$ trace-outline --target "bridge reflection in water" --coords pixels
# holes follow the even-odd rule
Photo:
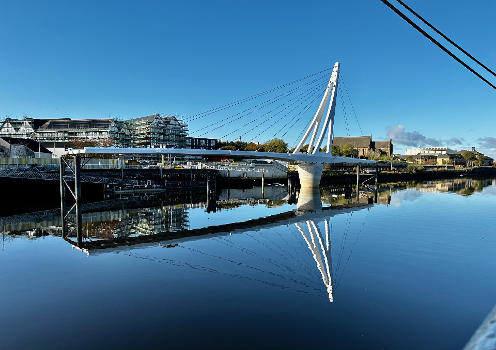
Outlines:
[[[323,282],[330,301],[333,302],[330,225],[329,221],[331,217],[366,208],[365,204],[353,203],[346,206],[330,207],[323,207],[320,192],[316,190],[298,193],[294,189],[289,194],[285,186],[271,186],[265,188],[263,196],[259,188],[244,190],[231,189],[219,193],[218,198],[202,201],[197,203],[175,204],[164,203],[159,197],[154,198],[108,201],[81,205],[82,230],[78,233],[74,217],[61,217],[60,211],[54,210],[0,218],[0,227],[3,232],[24,232],[33,237],[50,235],[61,237],[73,247],[89,255],[117,252],[134,255],[133,250],[151,247],[173,247],[182,246],[188,241],[195,241],[205,239],[221,239],[224,244],[232,244],[228,236],[263,231],[264,236],[257,238],[260,250],[266,249],[268,244],[266,233],[282,226],[291,226],[295,228],[293,232],[298,234],[304,243],[297,255],[297,259],[302,266],[287,267],[294,262],[290,259],[277,261],[276,265],[294,273],[299,269],[307,269],[308,262],[304,262],[301,255],[303,246],[307,246]],[[217,211],[231,210],[241,206],[240,210],[257,205],[265,205],[269,207],[280,206],[277,214],[254,218],[239,222],[229,222],[218,225],[200,226],[190,223],[190,212],[195,211],[195,216],[212,208],[212,200]],[[306,271],[303,277],[287,276],[285,281],[302,278],[308,282],[298,284],[309,288],[308,280],[315,284],[318,280]],[[268,257],[256,249],[250,249],[264,260],[275,262],[277,257]],[[253,273],[253,271],[267,271],[268,266],[255,266],[255,268],[241,273]],[[287,202],[291,197],[297,201],[295,211]],[[323,223],[325,230],[325,237],[321,234],[319,226]],[[272,247],[273,250],[282,250],[281,245]],[[248,247],[239,247],[246,251]],[[275,272],[277,276],[283,272]],[[239,257],[233,259],[244,259]]]
[[[282,241],[268,239],[271,233],[284,226],[295,228],[282,234],[282,240],[292,237],[287,233],[296,233],[301,242],[300,253],[292,257],[288,254],[280,254],[285,260],[273,265],[284,269],[284,273],[275,272],[278,277],[291,272],[293,276],[285,276],[285,282],[300,279],[315,282],[321,279],[330,302],[334,300],[336,278],[333,274],[332,255],[333,230],[331,224],[333,217],[345,214],[349,215],[345,221],[351,220],[352,212],[370,208],[370,194],[364,193],[358,197],[349,194],[346,188],[324,189],[325,202],[333,202],[332,206],[323,206],[320,191],[314,190],[297,192],[294,188],[281,186],[266,187],[263,196],[260,189],[238,190],[232,189],[221,192],[217,198],[201,198],[195,203],[193,194],[171,203],[159,197],[117,200],[82,205],[82,230],[78,233],[71,217],[61,218],[59,209],[0,218],[0,231],[11,234],[24,233],[33,237],[46,235],[61,236],[73,247],[90,255],[112,252],[121,252],[131,255],[131,251],[137,248],[156,247],[182,247],[193,251],[186,242],[212,238],[227,245],[235,245],[229,236],[238,234],[242,237],[251,237],[253,232],[263,231],[263,235],[256,239],[256,245],[250,254],[262,258],[258,263],[276,261],[274,256],[264,256],[264,250],[271,240],[274,245],[271,251],[282,251]],[[280,206],[276,214],[254,218],[239,222],[228,221],[219,225],[208,225],[206,220],[200,225],[190,222],[191,214],[214,209],[220,212],[238,208],[242,211],[255,205],[265,205],[272,208]],[[468,195],[490,185],[490,181],[456,180],[449,182],[440,182],[411,185],[416,192],[445,191]],[[321,277],[312,277],[308,270],[298,277],[297,269],[307,269],[308,263],[301,259],[301,248],[310,253],[313,260],[313,269]],[[339,247],[334,274],[341,273],[341,252],[346,232],[336,231]],[[384,186],[379,194],[379,203],[390,204],[392,186]],[[250,274],[255,270],[274,275],[263,267],[251,266]],[[240,244],[240,251],[247,252],[248,248]],[[285,210],[294,208],[287,203],[296,204],[296,210]],[[185,202],[188,197],[191,203],[177,204]],[[213,255],[209,251],[202,256]],[[65,236],[63,225],[64,220],[66,227]],[[344,195],[337,195],[339,189]],[[224,261],[233,261],[224,257]],[[244,265],[236,264],[237,268]],[[402,190],[408,186],[403,185]]]

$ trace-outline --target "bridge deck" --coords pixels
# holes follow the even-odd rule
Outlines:
[[[194,149],[158,148],[129,148],[107,147],[86,147],[83,149],[76,149],[68,152],[70,154],[93,155],[103,154],[120,155],[183,155],[224,157],[250,159],[269,159],[310,163],[340,164],[349,165],[364,165],[375,166],[376,162],[372,160],[332,156],[331,154],[320,152],[316,154],[296,153],[297,154],[289,153],[263,152],[249,151],[214,150]]]

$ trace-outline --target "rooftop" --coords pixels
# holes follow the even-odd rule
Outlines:
[[[11,145],[23,145],[30,149],[30,150],[34,152],[51,153],[48,149],[43,146],[38,142],[34,140],[30,139],[17,138],[7,137],[0,137],[0,138]]]
[[[370,147],[372,141],[372,137],[370,136],[361,136],[357,137],[334,137],[333,140],[332,144],[338,146],[344,146],[345,144],[349,144],[357,148],[366,148]]]

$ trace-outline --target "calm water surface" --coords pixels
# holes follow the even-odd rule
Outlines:
[[[298,216],[215,234],[104,249],[81,251],[59,237],[57,212],[0,218],[3,231],[0,254],[0,348],[14,348],[179,346],[209,345],[214,346],[311,346],[373,348],[463,347],[496,302],[496,181],[457,180],[413,185],[399,184],[382,190],[377,204],[363,205],[348,210],[334,209],[298,212]],[[126,208],[122,205],[83,213],[86,240],[107,240],[114,237],[132,237],[169,231],[176,232],[255,219],[296,210],[296,204],[288,204],[285,187],[266,188],[265,200],[257,199],[259,189],[248,191],[233,190],[221,193],[216,211],[206,212],[206,204],[166,205],[150,200],[150,207]],[[344,199],[337,190],[323,189],[324,207],[337,207],[355,200]],[[44,228],[32,231],[33,225]]]

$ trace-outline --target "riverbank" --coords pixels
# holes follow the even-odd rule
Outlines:
[[[381,183],[403,181],[421,181],[443,179],[450,179],[462,177],[479,178],[496,177],[496,167],[473,167],[475,168],[449,169],[428,171],[406,172],[380,172],[378,176],[378,182]],[[356,184],[356,173],[346,173],[340,172],[324,171],[322,175],[321,185],[338,184]],[[360,184],[374,177],[374,174],[360,174]],[[297,176],[297,172],[293,172],[290,176]]]

